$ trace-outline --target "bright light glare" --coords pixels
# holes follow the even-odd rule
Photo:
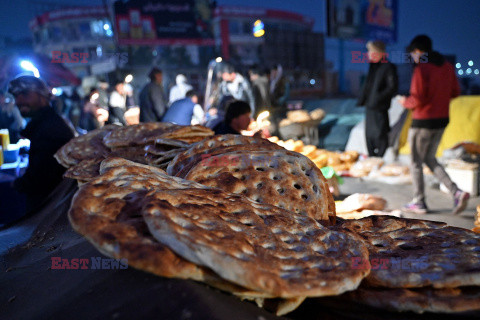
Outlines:
[[[459,63],[457,63],[456,66],[457,69],[460,69],[461,68],[461,64]]]
[[[130,83],[133,79],[133,75],[129,74],[125,77],[125,83]]]
[[[34,76],[38,78],[40,77],[39,71],[38,70],[31,62],[26,60],[22,60],[20,64],[21,67],[26,70],[29,71],[33,72]]]
[[[214,60],[218,63],[222,62],[223,58],[222,60],[222,57],[218,57]]]
[[[311,85],[315,85],[316,82],[315,79],[311,79],[310,82]]]
[[[474,64],[472,60],[471,59],[468,63],[469,66],[473,66]]]

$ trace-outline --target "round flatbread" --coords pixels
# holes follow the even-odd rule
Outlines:
[[[212,150],[222,147],[245,145],[253,149],[266,150],[283,149],[283,148],[265,139],[237,135],[230,134],[226,135],[219,135],[208,138],[200,142],[193,144],[189,149],[175,157],[171,162],[167,168],[167,174],[174,176],[184,177],[193,166],[202,160],[202,155],[207,154],[212,155]]]
[[[312,218],[295,214],[274,206],[261,204],[241,195],[236,195],[216,189],[204,189],[192,188],[179,190],[153,190],[144,198],[143,214],[150,231],[158,241],[166,245],[180,255],[193,263],[207,267],[213,270],[224,279],[246,288],[284,298],[290,298],[304,296],[315,296],[336,295],[356,288],[370,270],[352,269],[352,257],[368,258],[368,252],[363,243],[347,233],[335,232],[323,227]]]
[[[435,289],[430,287],[410,289],[404,289],[398,288],[394,289],[380,288],[361,288],[345,294],[339,297],[339,299],[346,299],[378,308],[402,312],[411,311],[417,313],[431,312],[436,313],[451,313],[468,312],[480,310],[480,287],[463,287],[455,288]]]
[[[327,182],[318,168],[310,159],[298,153],[284,150],[272,150],[270,151],[237,151],[225,153],[205,158],[188,172],[185,178],[212,187],[221,189],[234,194],[242,194],[260,203],[270,204],[303,215],[316,219],[324,225],[335,224],[335,206],[333,198],[329,190]]]
[[[431,286],[438,288],[443,288],[473,285],[480,285],[480,235],[466,229],[448,226],[444,223],[424,220],[408,219],[378,215],[356,220],[343,220],[332,229],[352,232],[363,238],[368,247],[370,255],[370,261],[363,261],[357,258],[355,268],[372,268],[371,272],[365,282],[372,286],[395,288],[409,288]]]
[[[105,157],[110,152],[109,148],[104,145],[103,140],[104,137],[120,127],[115,125],[108,125],[101,128],[88,132],[87,134],[76,137],[71,140],[57,151],[54,156],[61,165],[67,168],[74,166],[86,159]]]

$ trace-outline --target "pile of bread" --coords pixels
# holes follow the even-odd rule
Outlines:
[[[334,202],[326,182],[317,165],[307,157],[264,139],[231,135],[209,136],[191,144],[189,140],[205,134],[208,130],[190,127],[172,129],[158,125],[154,142],[146,138],[151,132],[140,125],[130,135],[116,134],[117,128],[107,134],[101,131],[89,135],[90,142],[84,137],[76,138],[57,153],[58,160],[64,164],[102,158],[97,171],[93,170],[76,193],[68,214],[72,226],[105,255],[118,259],[127,259],[129,266],[161,276],[196,280],[253,302],[279,315],[294,311],[305,299],[315,298],[312,303],[331,306],[329,299],[337,299],[345,306],[358,303],[376,308],[398,311],[457,313],[480,310],[480,235],[468,230],[450,227],[443,223],[385,216],[374,216],[356,220],[344,220],[336,217]],[[136,152],[124,152],[128,155],[136,154],[133,160],[122,158],[109,147],[100,152],[101,140],[106,147],[107,135],[120,141],[120,135],[125,140],[122,148],[135,148],[149,141],[144,147],[144,159]],[[180,151],[170,160],[155,161],[164,156],[147,151],[147,147]],[[167,139],[189,143],[179,147]],[[158,167],[157,162],[167,165],[165,171]],[[86,159],[78,159],[82,147]]]
[[[355,163],[359,157],[359,153],[355,151],[336,152],[323,149],[319,149],[313,145],[304,145],[303,140],[295,140],[291,139],[284,141],[275,136],[274,136],[267,139],[288,150],[300,153],[312,160],[319,168],[329,166],[333,167],[336,172],[342,173],[348,171]]]
[[[313,121],[319,123],[325,116],[325,111],[319,108],[310,112],[303,110],[295,110],[287,112],[287,118],[280,121],[279,126],[282,127],[288,126],[295,123],[300,123],[300,124],[309,122]]]

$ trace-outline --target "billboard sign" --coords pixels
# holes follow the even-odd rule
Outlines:
[[[164,1],[146,0],[130,0],[128,1],[116,1],[114,4],[114,10],[116,30],[116,36],[120,45],[170,45],[174,44],[187,45],[193,44],[202,45],[214,45],[212,26],[212,2],[209,0],[168,0]]]
[[[381,40],[387,43],[394,43],[397,39],[397,30],[398,0],[327,0],[328,24],[328,36],[344,39],[359,39],[368,40],[372,39]]]

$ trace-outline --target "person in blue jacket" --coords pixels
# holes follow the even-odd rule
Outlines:
[[[174,123],[180,125],[188,125],[203,124],[205,114],[202,107],[198,103],[198,96],[194,90],[189,90],[186,94],[185,98],[173,102],[166,112],[162,119],[162,122],[169,122]]]

